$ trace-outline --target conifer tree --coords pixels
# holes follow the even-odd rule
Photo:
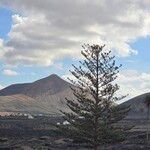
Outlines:
[[[121,66],[117,66],[115,61],[115,57],[111,55],[111,51],[107,52],[104,51],[104,46],[95,45],[91,45],[87,44],[88,45],[83,45],[83,49],[80,53],[84,56],[84,60],[80,62],[81,66],[77,67],[73,65],[74,69],[71,73],[76,79],[74,80],[69,79],[73,85],[71,88],[75,97],[74,101],[73,99],[66,98],[67,105],[71,111],[69,112],[65,112],[61,111],[63,115],[65,120],[69,121],[69,125],[58,126],[59,130],[66,136],[72,139],[77,142],[83,142],[92,146],[96,150],[99,145],[118,142],[123,140],[125,130],[119,126],[118,122],[124,118],[125,118],[130,108],[128,107],[119,107],[115,102],[124,98],[124,96],[118,97],[117,98],[116,93],[119,89],[119,86],[115,82]]]

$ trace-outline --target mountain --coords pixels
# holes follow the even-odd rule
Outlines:
[[[62,79],[58,76],[55,74],[53,74],[47,77],[36,81],[31,83],[18,84],[14,84],[7,87],[1,90],[0,91],[0,101],[4,101],[3,102],[8,98],[6,97],[16,95],[26,96],[30,98],[29,102],[33,98],[35,103],[36,101],[35,107],[40,108],[36,105],[44,107],[43,110],[39,109],[39,112],[44,113],[58,114],[60,109],[62,110],[67,109],[65,103],[65,97],[74,98],[73,95],[73,94],[70,88],[71,84]],[[22,104],[15,106],[18,111],[20,111],[22,110],[17,107],[21,107],[19,106]],[[12,108],[14,107],[14,101],[11,101],[9,105],[11,104],[12,106]],[[18,104],[19,103],[21,103],[20,98],[16,99],[16,104],[17,102],[18,99]],[[31,109],[28,109],[28,112],[33,112],[31,107]],[[4,110],[4,107],[3,110],[0,106],[0,111]],[[14,109],[9,108],[9,110],[13,111]],[[23,103],[25,103],[25,101],[21,102]],[[7,107],[6,111],[8,109]]]
[[[6,96],[16,94],[24,94],[29,96],[33,98],[35,98],[44,93],[48,93],[49,95],[53,95],[59,92],[63,91],[67,89],[71,86],[71,84],[67,82],[62,79],[57,75],[55,74],[53,74],[47,77],[36,81],[32,83],[16,84],[11,85],[1,90],[0,91],[0,96]]]
[[[28,113],[35,114],[46,113],[44,112],[50,113],[50,110],[44,106],[43,106],[38,102],[34,99],[30,97],[20,94],[15,94],[17,95],[5,96],[0,96],[0,111],[3,112],[18,113],[16,112]]]
[[[130,104],[131,108],[127,117],[129,119],[146,119],[147,112],[147,108],[144,102],[146,97],[149,96],[150,96],[150,93],[145,93],[145,94],[138,96],[127,101],[121,104],[121,106],[129,106]]]
[[[72,91],[70,88],[71,84],[62,79],[58,76],[55,74],[53,74],[49,76],[31,83],[18,84],[14,84],[7,87],[1,90],[0,91],[0,112],[27,112],[32,114],[35,113],[59,114],[59,110],[66,110],[68,109],[65,103],[65,98],[76,99],[73,95]],[[127,118],[132,119],[145,119],[146,117],[147,109],[144,103],[145,98],[146,96],[150,96],[150,92],[145,94],[141,95],[131,99],[121,104],[120,105],[120,106],[125,105],[130,105],[131,109],[127,117]]]

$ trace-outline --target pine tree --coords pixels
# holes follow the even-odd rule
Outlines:
[[[71,73],[77,80],[70,80],[73,85],[71,88],[75,97],[75,101],[66,97],[67,106],[72,110],[69,112],[65,112],[61,111],[63,115],[65,120],[69,121],[69,125],[62,126],[58,126],[59,130],[66,136],[74,140],[74,142],[83,142],[92,146],[96,150],[99,145],[109,143],[113,143],[118,142],[123,140],[125,130],[119,126],[118,122],[124,118],[127,114],[129,110],[129,107],[119,107],[115,102],[124,98],[124,96],[118,97],[117,98],[116,93],[119,89],[119,86],[115,82],[121,66],[117,66],[115,61],[115,57],[111,55],[111,51],[107,52],[103,50],[104,46],[95,45],[91,45],[87,44],[88,45],[83,45],[83,51],[80,52],[84,56],[84,60],[80,62],[81,66],[77,67],[73,65],[74,69]]]

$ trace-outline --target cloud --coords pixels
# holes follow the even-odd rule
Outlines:
[[[5,69],[5,71],[4,69],[2,73],[7,76],[16,76],[20,74],[16,72],[16,71],[8,69]]]
[[[4,88],[1,84],[0,86],[0,90]]]
[[[4,46],[4,42],[3,39],[0,39],[0,58],[2,58],[5,52]]]
[[[61,77],[68,82],[70,82],[70,80],[77,81],[77,79],[71,74],[64,74],[66,75],[62,75]],[[69,80],[68,81],[68,79],[69,79]]]
[[[150,74],[148,73],[146,73],[142,72],[142,73],[136,70],[125,70],[120,73],[118,78],[117,81],[120,86],[120,92],[123,92],[123,94],[129,94],[128,98],[131,98],[137,96],[141,94],[150,92],[149,90],[150,88]]]
[[[118,0],[101,0],[101,2],[97,0],[89,1],[91,0],[78,0],[74,1],[68,0],[64,0],[61,2],[58,0],[53,1],[47,0],[42,1],[40,0],[22,0],[24,1],[16,0],[12,1],[6,0],[0,0],[0,5],[8,7],[16,11],[18,14],[12,16],[13,22],[11,30],[9,34],[9,40],[2,44],[5,50],[1,57],[6,64],[17,65],[37,65],[48,66],[52,64],[59,59],[63,59],[67,57],[78,58],[80,55],[81,45],[84,43],[93,43],[104,44],[108,45],[107,49],[111,48],[118,55],[124,57],[139,53],[134,49],[129,45],[136,40],[141,37],[150,36],[150,21],[149,17],[150,13],[150,9],[147,7],[150,2],[147,0],[139,1],[141,0],[126,0],[122,1]]]

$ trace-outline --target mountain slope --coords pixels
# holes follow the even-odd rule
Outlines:
[[[146,119],[147,109],[147,108],[144,102],[146,97],[146,96],[150,96],[150,93],[146,93],[146,94],[141,95],[131,99],[121,104],[121,106],[124,105],[129,106],[130,104],[131,108],[131,109],[127,117],[129,119]]]
[[[16,84],[11,85],[1,90],[0,91],[0,96],[4,96],[16,94],[24,94],[29,96],[33,98],[35,98],[44,93],[49,93],[49,95],[53,95],[54,94],[62,91],[70,87],[71,84],[70,84],[62,79],[58,76],[54,74],[51,75],[47,77],[36,81],[32,83]]]
[[[15,94],[17,95],[5,96],[0,96],[0,112],[14,112],[29,113],[33,114],[46,113],[50,113],[49,109],[42,105],[34,99],[30,97],[20,94]]]
[[[47,77],[36,81],[32,83],[18,84],[11,85],[1,90],[0,91],[0,97],[1,95],[0,101],[4,100],[2,99],[6,99],[7,96],[18,95],[18,94],[25,95],[35,100],[38,103],[34,106],[38,108],[37,105],[45,107],[44,110],[39,109],[39,112],[43,113],[41,112],[47,113],[51,112],[51,114],[58,114],[60,109],[62,110],[67,109],[65,103],[65,97],[67,97],[73,99],[74,97],[71,89],[70,88],[71,84],[62,79],[58,76],[54,74],[51,75]],[[12,110],[10,106],[9,108],[13,111],[15,111],[14,107],[17,107],[21,112],[21,109],[18,108],[21,103],[23,103],[22,105],[24,105],[24,103],[18,98],[18,101],[19,105],[17,105],[17,99],[14,103],[13,101],[11,102],[12,108]],[[32,109],[31,107],[27,110],[30,111],[32,114]],[[3,110],[0,106],[0,111],[4,110],[4,107]],[[22,111],[24,111],[23,107],[21,107],[22,109]]]
[[[37,113],[41,113],[60,114],[59,110],[67,110],[68,108],[66,107],[65,100],[66,97],[73,100],[75,98],[70,88],[71,84],[62,79],[58,76],[54,74],[51,75],[47,77],[36,81],[32,83],[19,84],[15,84],[7,87],[4,89],[0,90],[0,112],[3,111],[15,111],[24,112],[26,111],[32,113],[39,112]],[[142,119],[146,118],[147,109],[144,103],[145,97],[149,95],[150,97],[150,93],[146,93],[146,94],[141,95],[127,101],[121,104],[122,105],[131,105],[131,109],[127,118],[132,119]],[[15,97],[18,96],[14,100],[14,95]]]

